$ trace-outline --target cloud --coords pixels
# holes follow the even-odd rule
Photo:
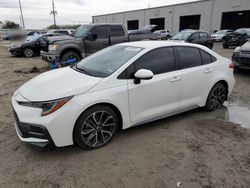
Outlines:
[[[168,0],[166,4],[166,0],[107,0],[54,0],[56,9],[58,16],[56,17],[58,25],[59,24],[88,23],[90,23],[92,19],[91,16],[96,15],[110,13],[139,9],[146,8],[148,7],[148,4],[152,7],[182,2],[195,1],[193,0]],[[21,0],[25,22],[26,28],[44,28],[53,23],[52,15],[48,15],[52,9],[52,0]],[[0,21],[11,20],[20,23],[20,14],[18,0],[0,0]]]

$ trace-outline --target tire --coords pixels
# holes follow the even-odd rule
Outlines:
[[[207,99],[206,106],[205,105],[206,110],[210,111],[214,111],[218,110],[222,107],[224,102],[225,102],[227,93],[226,88],[222,83],[216,83],[218,84],[214,85],[209,94]]]
[[[91,108],[85,111],[79,118],[76,123],[73,136],[74,136],[74,140],[81,148],[86,149],[94,149],[99,148],[105,145],[111,141],[117,131],[119,121],[116,113],[113,109],[108,106],[99,105]]]
[[[33,49],[28,47],[27,49],[26,47],[23,51],[24,56],[30,58],[34,56],[34,52]]]
[[[76,59],[76,63],[77,62],[81,60],[81,58],[76,52],[70,51],[65,53],[64,53],[61,58],[62,62],[64,62],[68,60],[75,59]]]
[[[212,50],[213,46],[212,44],[208,44],[207,46],[210,50],[211,48]]]
[[[228,49],[230,47],[225,43],[223,43],[223,48]]]

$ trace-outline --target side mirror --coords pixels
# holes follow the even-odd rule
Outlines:
[[[150,70],[145,69],[141,69],[137,71],[134,75],[135,79],[134,77],[134,83],[136,84],[140,84],[141,80],[148,80],[152,79],[154,75],[152,71]]]
[[[97,39],[98,35],[97,34],[93,34],[89,33],[90,34],[86,34],[88,35],[84,38],[87,40],[91,41],[95,41]]]

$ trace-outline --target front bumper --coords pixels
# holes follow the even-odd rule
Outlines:
[[[236,67],[236,68],[241,69],[245,69],[250,70],[250,51],[249,53],[235,52],[234,52],[232,57],[232,61]]]
[[[81,106],[75,103],[72,99],[59,109],[51,114],[46,116],[41,116],[42,110],[43,109],[30,107],[20,105],[17,101],[25,101],[25,98],[22,97],[20,93],[16,92],[15,96],[12,99],[12,103],[15,119],[15,127],[18,136],[21,141],[26,142],[43,147],[46,146],[54,145],[57,147],[69,146],[74,144],[73,139],[73,131],[76,120],[79,116],[81,112]]]
[[[47,62],[52,62],[58,60],[59,60],[60,54],[58,54],[54,52],[49,52],[41,51],[40,54],[41,59],[45,60]]]
[[[19,48],[9,48],[9,52],[13,55],[17,56],[18,55],[22,55],[23,53],[21,49]]]
[[[16,131],[16,132],[20,140],[24,142],[30,143],[36,146],[43,147],[50,146],[54,145],[53,141],[50,136],[46,128],[42,126],[38,125],[35,125],[27,123],[20,122],[20,121],[15,111],[13,109],[14,115],[14,123]]]

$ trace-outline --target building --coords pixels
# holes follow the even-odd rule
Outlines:
[[[184,29],[198,29],[205,30],[211,32],[215,30],[224,29],[236,29],[244,27],[250,27],[250,0],[201,0],[199,1],[158,7],[129,11],[102,15],[92,16],[92,23],[122,23],[126,26],[128,30],[135,30],[140,28],[146,25],[153,24],[158,25],[158,29],[166,29],[174,33]]]

